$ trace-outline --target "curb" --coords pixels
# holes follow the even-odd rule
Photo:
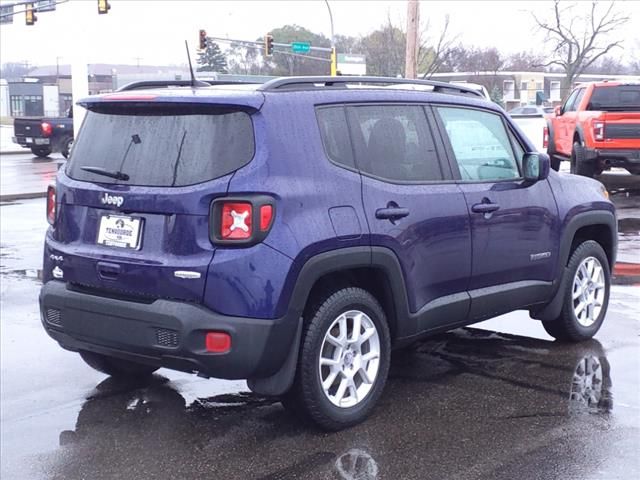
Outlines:
[[[640,263],[618,262],[614,265],[613,274],[618,277],[625,276],[640,276]]]
[[[47,192],[41,192],[19,193],[13,194],[0,195],[0,202],[11,202],[19,200],[33,199],[40,198],[44,198],[47,196]]]
[[[0,151],[0,155],[9,155],[30,153],[30,150],[26,149],[19,151],[18,150],[4,151]]]
[[[619,262],[614,265],[612,283],[619,285],[636,286],[640,286],[640,263]]]

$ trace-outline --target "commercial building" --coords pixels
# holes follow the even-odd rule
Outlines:
[[[453,72],[435,73],[430,77],[435,80],[448,81],[465,81],[484,85],[492,96],[499,94],[506,110],[528,104],[536,104],[555,105],[561,103],[568,94],[570,89],[562,89],[563,73],[556,73],[529,71],[499,71],[497,72]],[[575,83],[609,80],[614,81],[640,81],[640,75],[619,75],[583,74],[578,77]]]

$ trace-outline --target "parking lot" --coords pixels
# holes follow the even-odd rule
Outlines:
[[[70,478],[250,478],[273,479],[296,478],[358,479],[393,478],[592,479],[633,478],[640,473],[640,460],[637,454],[640,436],[640,293],[633,277],[617,277],[606,322],[594,341],[568,346],[552,342],[538,323],[521,311],[435,337],[393,354],[389,384],[373,416],[361,425],[338,433],[327,434],[290,416],[276,400],[250,395],[244,382],[208,380],[162,369],[147,382],[118,382],[90,369],[73,353],[62,350],[41,329],[37,304],[43,235],[46,228],[43,198],[4,203],[1,207],[1,283],[2,479]],[[638,191],[631,175],[613,174],[604,178],[619,208],[620,258],[628,262],[639,260]]]

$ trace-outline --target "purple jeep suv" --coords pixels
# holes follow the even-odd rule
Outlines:
[[[617,231],[615,211],[603,186],[596,180],[550,171],[548,156],[537,151],[504,111],[464,86],[436,82],[370,77],[291,77],[260,84],[216,84],[194,87],[185,82],[144,82],[80,102],[88,111],[70,158],[48,193],[47,214],[50,225],[44,247],[44,284],[40,296],[43,327],[63,348],[78,352],[87,364],[109,375],[147,376],[161,367],[226,379],[245,379],[256,394],[279,396],[285,406],[332,431],[362,421],[372,410],[385,388],[391,352],[424,336],[470,324],[517,309],[526,309],[558,341],[580,341],[591,338],[602,325],[608,305],[611,269],[615,261]]]

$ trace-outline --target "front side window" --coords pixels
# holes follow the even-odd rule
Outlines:
[[[443,124],[456,161],[459,169],[462,180],[475,181],[485,181],[511,179],[520,177],[519,171],[513,149],[505,126],[500,116],[493,113],[473,109],[438,107],[437,111]]]
[[[562,110],[563,112],[572,111],[572,106],[578,93],[578,90],[574,90],[567,99],[563,105]]]
[[[422,106],[392,105],[348,106],[348,115],[358,168],[364,173],[386,180],[401,182],[425,182],[442,180],[443,176],[431,133],[424,110]]]
[[[576,111],[583,97],[586,90],[585,88],[582,88],[577,91],[577,95],[575,97],[573,101],[568,107],[568,111]]]

